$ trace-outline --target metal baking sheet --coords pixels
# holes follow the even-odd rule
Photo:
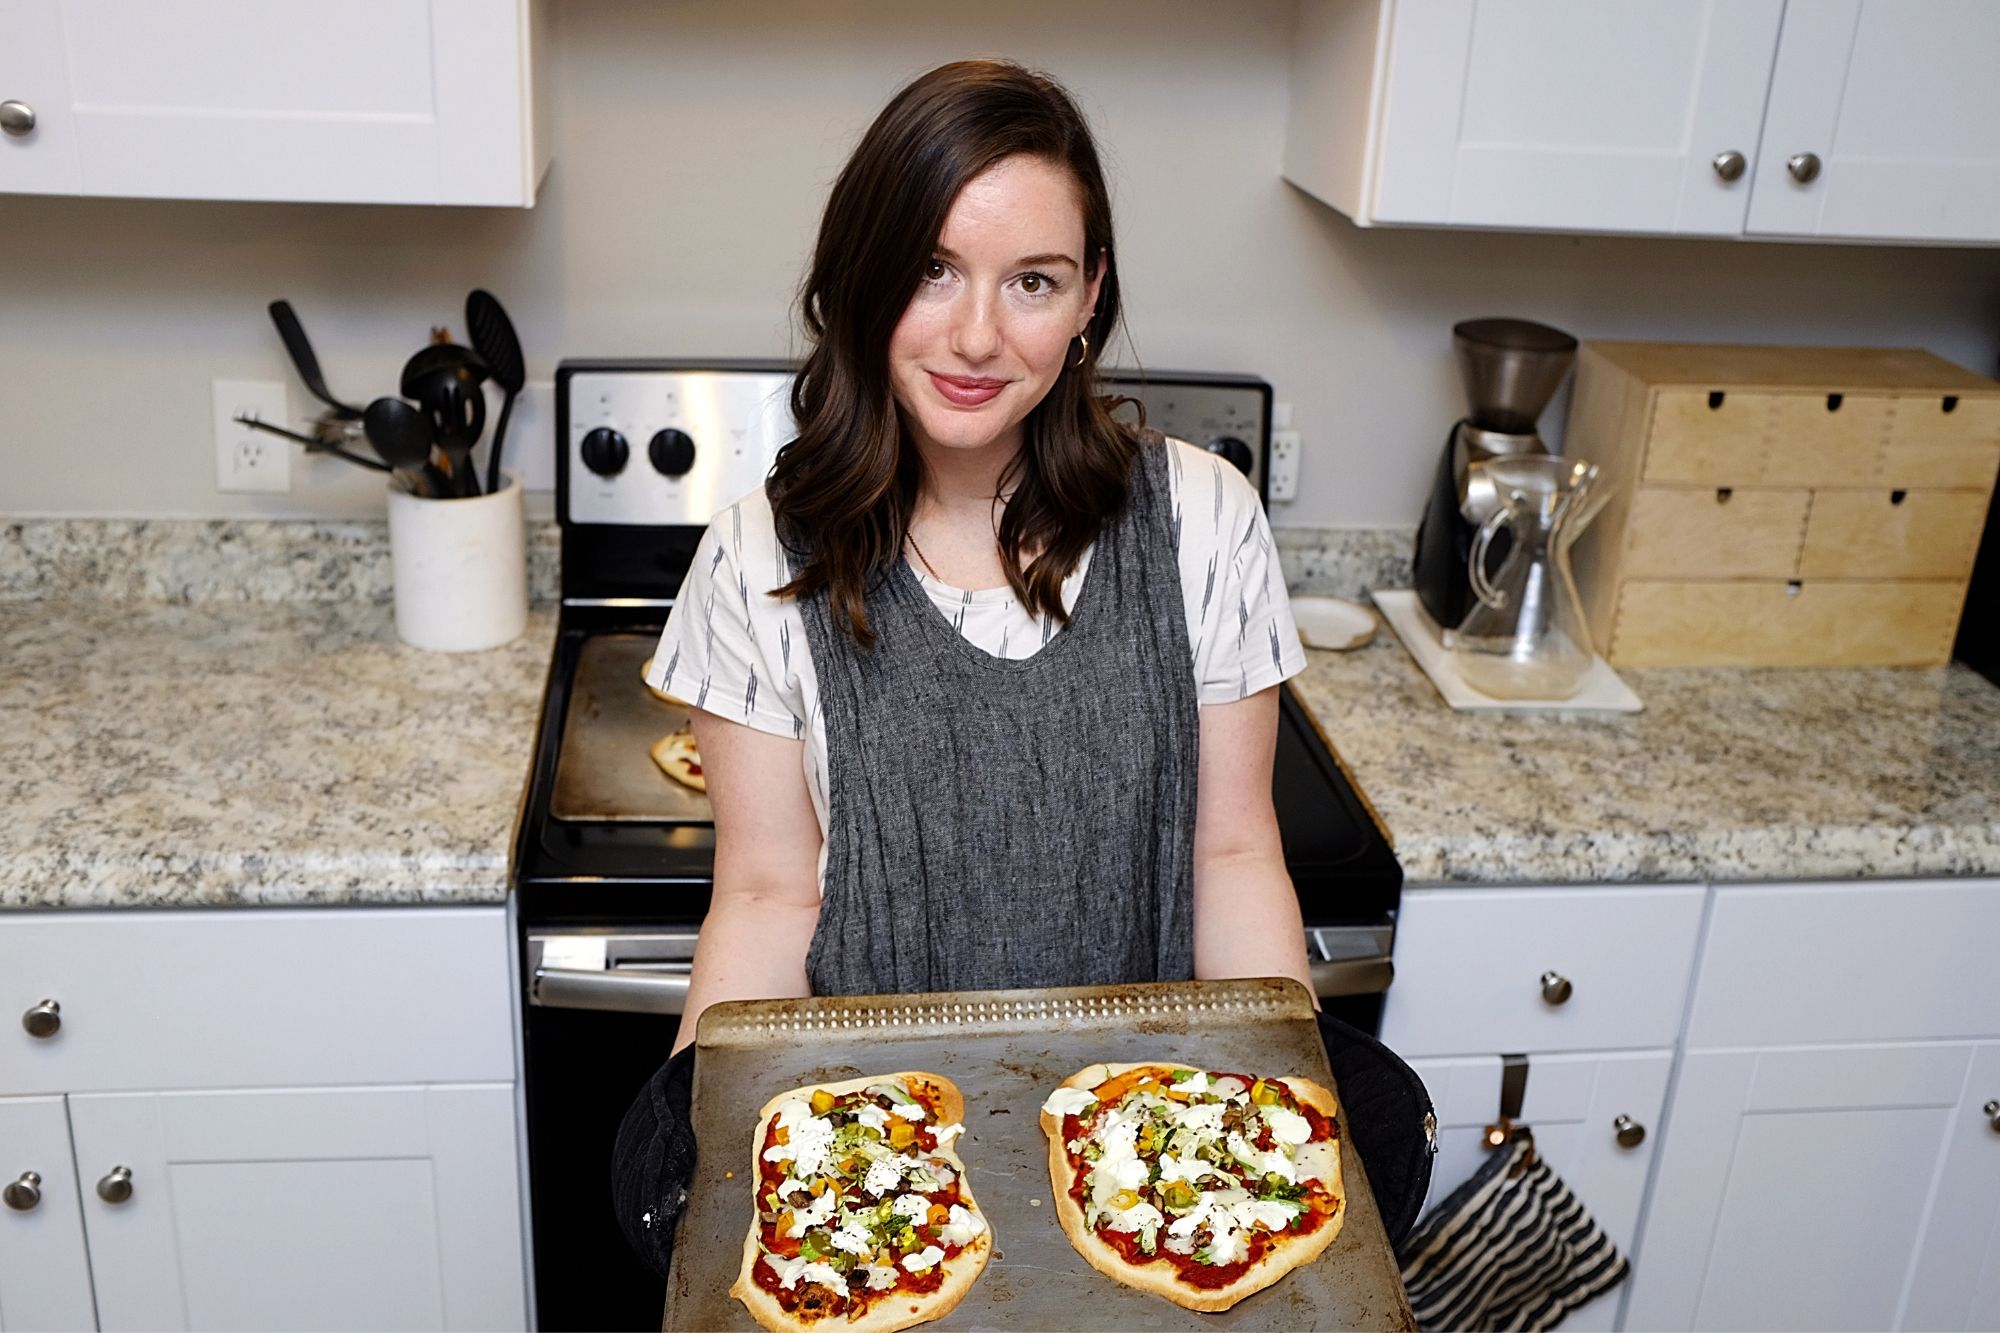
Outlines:
[[[713,1005],[700,1018],[693,1101],[699,1165],[676,1241],[662,1328],[754,1330],[759,1326],[727,1291],[739,1270],[750,1210],[750,1143],[756,1110],[785,1089],[904,1070],[933,1072],[954,1080],[966,1098],[966,1134],[957,1144],[973,1191],[994,1228],[995,1254],[963,1303],[932,1326],[942,1329],[1415,1329],[1397,1267],[1341,1112],[1348,1215],[1337,1239],[1318,1260],[1219,1314],[1193,1312],[1101,1276],[1076,1253],[1055,1217],[1039,1109],[1049,1090],[1088,1064],[1156,1058],[1197,1067],[1304,1076],[1333,1085],[1305,988],[1286,980],[1245,980],[1040,990],[746,1002]]]
[[[608,634],[592,637],[583,643],[572,683],[551,801],[552,817],[572,821],[712,822],[713,810],[707,797],[668,778],[653,761],[649,751],[658,740],[688,723],[688,709],[659,700],[645,685],[641,669],[656,645],[655,637],[635,634]]]

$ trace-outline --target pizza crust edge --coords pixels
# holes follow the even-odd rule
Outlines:
[[[1044,1110],[1039,1119],[1049,1142],[1050,1178],[1057,1216],[1074,1249],[1097,1271],[1127,1286],[1154,1294],[1185,1308],[1201,1312],[1221,1312],[1317,1259],[1337,1238],[1349,1209],[1336,1145],[1331,1178],[1320,1175],[1340,1203],[1335,1213],[1312,1234],[1272,1249],[1233,1282],[1218,1288],[1198,1289],[1179,1282],[1171,1264],[1135,1267],[1085,1225],[1083,1211],[1070,1194],[1071,1173],[1060,1121]],[[1140,1068],[1172,1069],[1193,1067],[1181,1062],[1149,1061],[1093,1064],[1064,1080],[1062,1086],[1090,1090],[1119,1075]],[[1331,1120],[1336,1119],[1337,1100],[1331,1091],[1310,1080],[1289,1075],[1280,1079],[1295,1095]]]
[[[775,1333],[795,1333],[814,1326],[791,1317],[770,1293],[756,1283],[753,1268],[759,1260],[759,1225],[754,1192],[761,1177],[760,1151],[772,1119],[785,1100],[808,1100],[815,1090],[824,1090],[836,1096],[882,1082],[897,1081],[907,1088],[912,1081],[921,1081],[939,1090],[939,1124],[963,1123],[964,1097],[952,1080],[923,1071],[904,1071],[866,1076],[839,1082],[807,1084],[776,1095],[760,1110],[751,1148],[752,1214],[737,1278],[728,1293],[742,1303],[762,1327]],[[908,1293],[876,1301],[861,1318],[823,1321],[825,1327],[838,1329],[840,1333],[891,1333],[946,1316],[963,1300],[983,1270],[995,1246],[991,1219],[983,1213],[971,1189],[965,1167],[952,1145],[933,1151],[958,1173],[961,1203],[984,1221],[987,1228],[946,1265],[943,1284],[933,1293]]]

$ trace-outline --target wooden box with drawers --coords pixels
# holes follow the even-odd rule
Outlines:
[[[1578,585],[1597,647],[1618,666],[1923,666],[1948,661],[2000,463],[2000,385],[1923,351],[1600,342],[1583,344],[1563,453],[1597,463],[1614,493],[1572,551]]]

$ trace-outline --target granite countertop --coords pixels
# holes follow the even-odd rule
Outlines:
[[[1316,650],[1295,685],[1389,831],[1409,883],[1678,882],[2000,874],[2000,690],[1962,665],[1912,670],[1675,669],[1622,672],[1646,706],[1636,715],[1471,714],[1450,709],[1385,625],[1372,645],[1346,654]]]
[[[156,602],[53,599],[0,603],[0,794],[10,813],[0,834],[0,908],[500,902],[506,897],[508,840],[527,768],[556,617],[538,607],[523,638],[491,653],[427,654],[398,643],[384,602]],[[1374,645],[1353,653],[1315,652],[1295,685],[1388,828],[1410,883],[1690,882],[2000,873],[2000,691],[1962,667],[1908,671],[1655,671],[1627,673],[1648,708],[1633,716],[1470,715],[1449,710],[1386,628]]]
[[[163,604],[132,601],[43,600],[0,603],[0,842],[0,907],[158,907],[351,903],[499,903],[506,898],[509,837],[527,768],[555,623],[553,610],[535,610],[524,636],[504,648],[473,654],[434,654],[399,644],[384,602]]]

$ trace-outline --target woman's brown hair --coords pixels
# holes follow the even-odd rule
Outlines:
[[[1109,199],[1090,130],[1068,93],[1051,79],[1006,61],[974,60],[939,66],[902,89],[873,122],[833,186],[801,297],[803,320],[812,345],[790,394],[797,438],[779,453],[767,486],[779,534],[793,557],[795,577],[776,592],[789,598],[826,594],[836,618],[864,648],[874,641],[865,610],[866,593],[900,557],[917,494],[921,463],[899,417],[887,367],[890,339],[928,264],[953,202],[967,183],[1005,158],[1023,154],[1062,165],[1073,176],[1083,211],[1085,277],[1094,276],[1113,252]],[[1137,439],[1109,415],[1116,400],[1097,395],[1096,358],[1118,324],[1120,306],[1116,266],[1104,274],[1081,365],[1068,365],[1025,421],[1025,445],[1003,482],[1015,485],[996,534],[1009,582],[1027,610],[1065,621],[1061,586],[1100,531],[1124,506]]]

